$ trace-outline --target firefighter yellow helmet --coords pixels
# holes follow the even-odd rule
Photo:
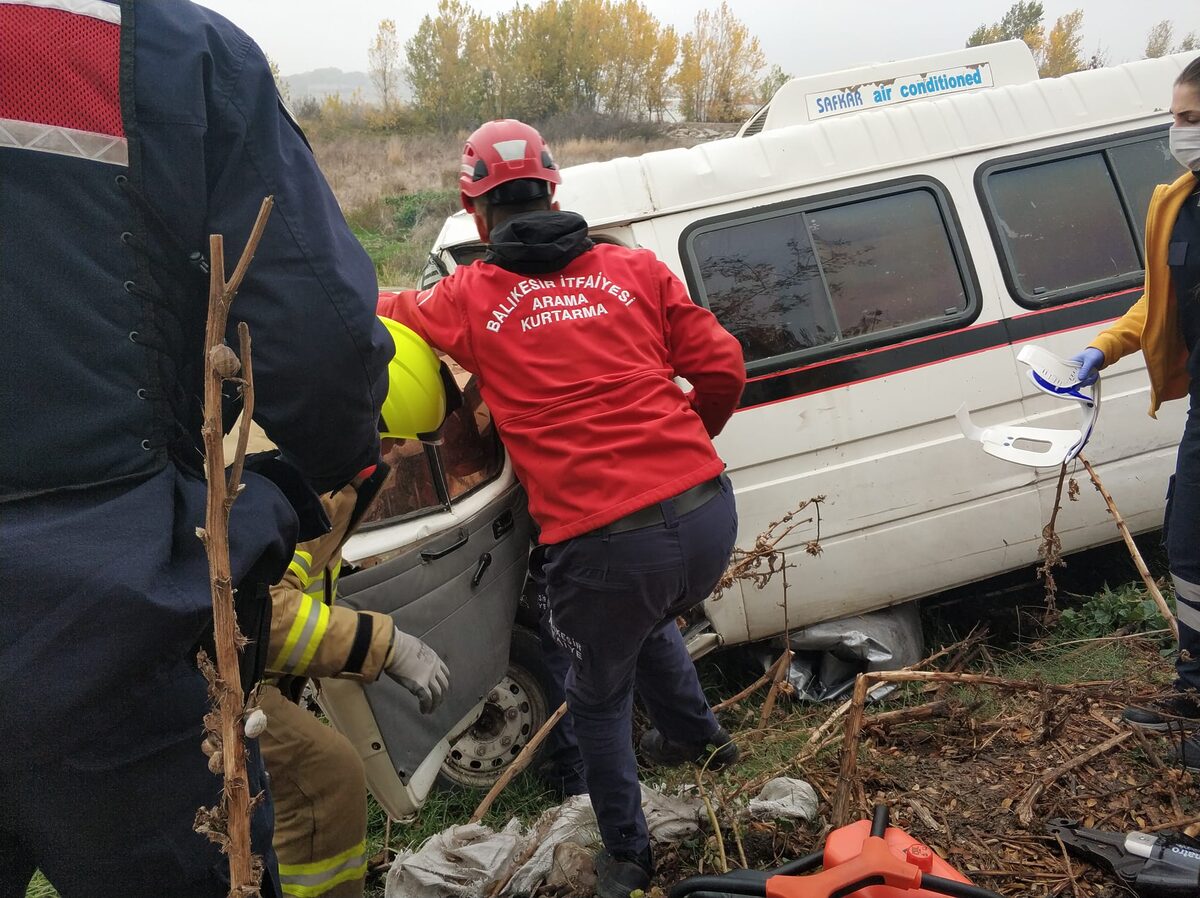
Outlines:
[[[385,317],[380,317],[395,343],[395,353],[389,364],[389,389],[380,413],[380,433],[384,438],[434,440],[447,414],[446,378],[450,376],[429,345],[405,325]]]

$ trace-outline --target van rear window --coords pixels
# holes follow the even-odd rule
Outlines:
[[[1020,294],[1031,298],[1056,293],[1070,287],[1128,277],[1142,268],[1132,230],[1128,227],[1118,192],[1102,154],[1096,153],[994,173],[987,181],[1000,231],[1008,248]]]
[[[740,341],[750,370],[766,360],[799,353],[813,355],[884,342],[954,325],[972,309],[964,256],[950,223],[946,203],[935,184],[915,183],[890,190],[838,197],[836,202],[805,201],[768,210],[759,209],[693,226],[683,237],[693,296],[710,308],[726,328]]]
[[[1138,141],[1108,148],[1107,154],[1120,187],[1129,204],[1136,229],[1139,248],[1144,247],[1146,215],[1155,186],[1176,180],[1185,171],[1171,154],[1166,135],[1154,139]]]
[[[1155,184],[1172,182],[1183,171],[1169,154],[1165,132],[1160,130],[1110,138],[1071,148],[1033,154],[987,164],[978,178],[982,202],[1011,294],[1021,303],[1034,308],[1138,286],[1143,279],[1145,218]]]

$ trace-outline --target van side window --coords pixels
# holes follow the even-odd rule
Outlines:
[[[1184,169],[1171,154],[1166,135],[1151,140],[1142,140],[1113,147],[1107,150],[1107,154],[1130,210],[1137,233],[1138,248],[1144,247],[1146,217],[1153,190],[1159,184],[1171,183],[1184,173]]]
[[[762,361],[798,353],[829,356],[831,348],[864,347],[942,328],[968,314],[970,305],[965,258],[948,224],[947,207],[935,185],[919,184],[839,198],[835,202],[805,201],[767,211],[760,209],[693,226],[683,237],[688,278],[694,297],[710,308],[725,327],[741,342],[746,363],[753,371]]]
[[[1009,250],[1019,290],[1024,297],[1044,296],[1075,286],[1117,279],[1140,271],[1141,265],[1134,237],[1127,223],[1116,187],[1101,152],[998,172],[988,177],[988,185],[1000,231]]]
[[[980,193],[1011,294],[1024,305],[1037,307],[1089,297],[1137,286],[1143,278],[1144,223],[1154,185],[1173,181],[1182,171],[1169,154],[1165,135],[1159,130],[1151,134],[1114,138],[1107,141],[989,164],[980,172]]]

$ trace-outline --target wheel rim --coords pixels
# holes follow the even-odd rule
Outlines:
[[[443,775],[454,782],[468,787],[489,788],[512,762],[546,720],[546,710],[539,683],[534,675],[524,668],[511,663],[505,676],[487,697],[484,708],[475,722],[454,742],[442,767]]]

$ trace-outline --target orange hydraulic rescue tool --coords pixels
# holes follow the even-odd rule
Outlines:
[[[670,898],[740,898],[745,895],[760,898],[936,898],[941,895],[962,898],[1003,898],[996,893],[976,886],[947,864],[930,849],[899,829],[888,825],[888,808],[876,806],[872,821],[863,820],[832,832],[823,850],[788,864],[771,873],[740,870],[721,876],[697,876],[677,885],[670,892]],[[819,874],[799,875],[818,866],[825,867]]]

